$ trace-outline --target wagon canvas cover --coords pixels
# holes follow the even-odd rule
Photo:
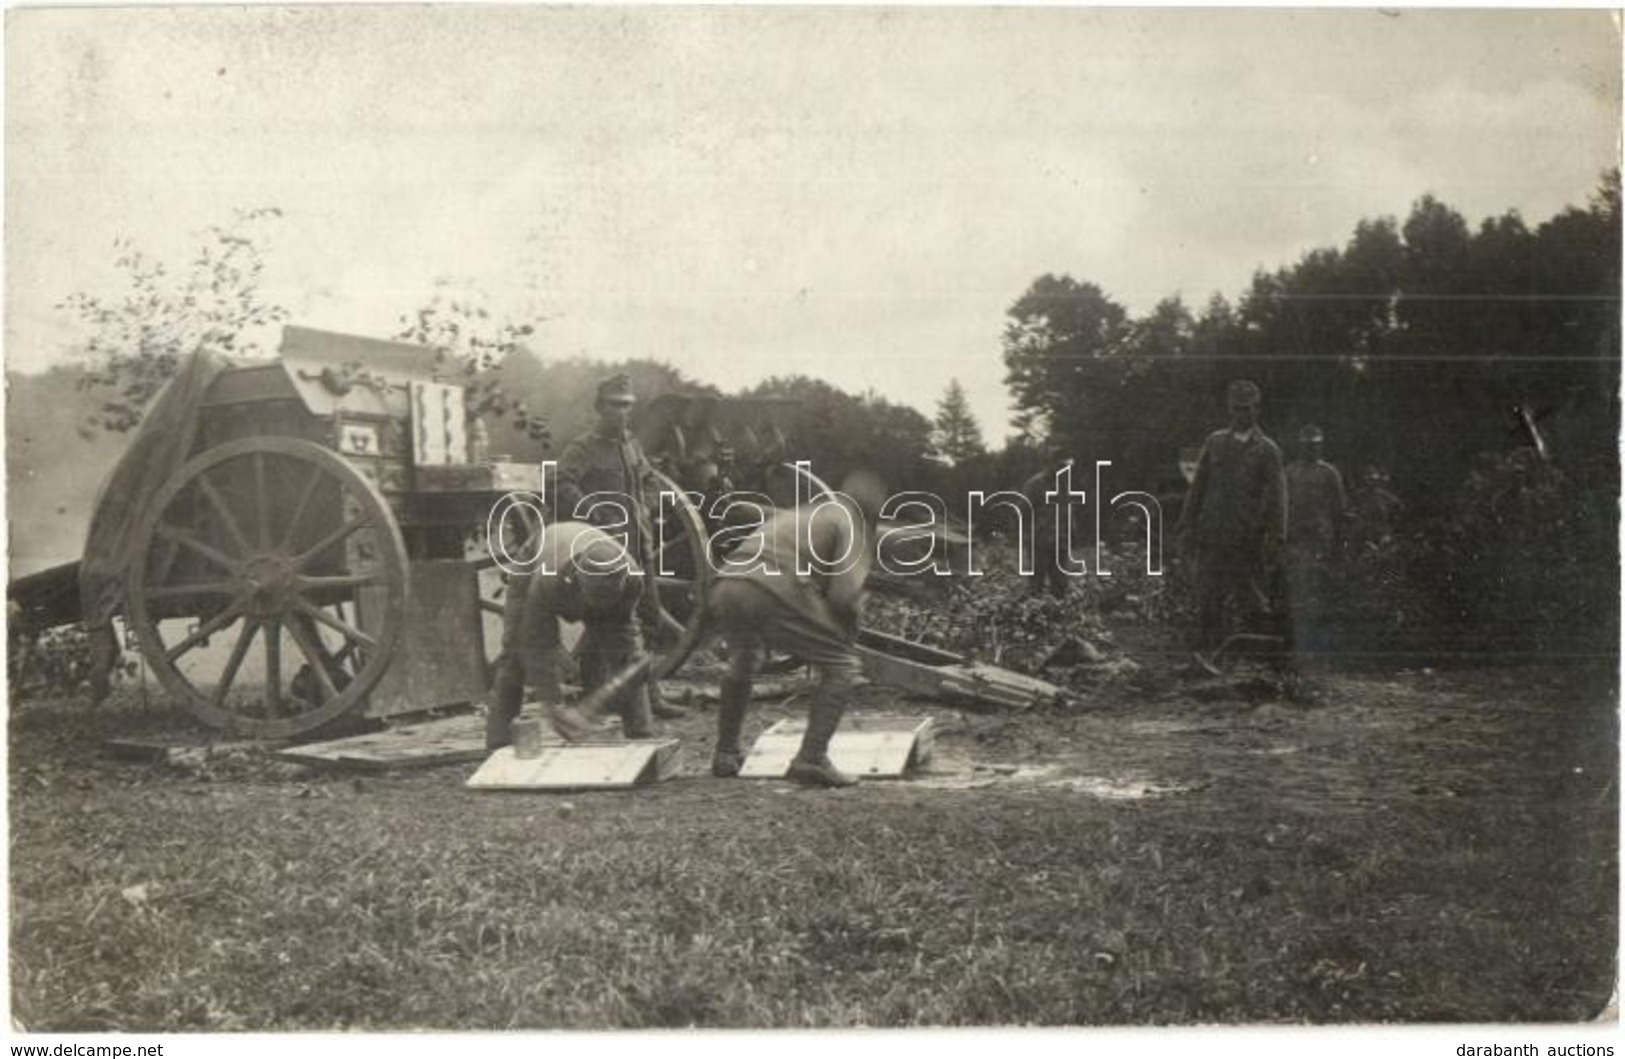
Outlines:
[[[187,356],[174,377],[147,410],[129,446],[114,467],[98,493],[80,565],[79,578],[82,613],[87,624],[102,625],[120,610],[124,601],[124,576],[136,546],[136,531],[162,486],[188,460],[197,432],[201,399],[217,376],[233,362],[223,356],[200,348]]]

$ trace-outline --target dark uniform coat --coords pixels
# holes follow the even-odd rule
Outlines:
[[[1278,595],[1271,580],[1287,530],[1287,493],[1280,448],[1256,426],[1242,434],[1228,428],[1213,431],[1205,441],[1181,516],[1181,533],[1194,551],[1202,649],[1218,648],[1224,637],[1224,607],[1232,600],[1251,622],[1270,611],[1272,598]]]
[[[594,427],[568,444],[561,455],[558,472],[558,507],[554,517],[567,520],[579,518],[602,528],[626,529],[631,539],[626,541],[628,551],[646,565],[653,546],[651,505],[658,502],[659,482],[638,441],[628,433],[608,433],[600,427]],[[596,492],[621,497],[631,516],[631,527],[616,526],[622,516],[613,506],[606,504],[578,514],[577,507],[583,500]]]

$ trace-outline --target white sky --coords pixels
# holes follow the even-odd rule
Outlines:
[[[6,361],[31,370],[64,355],[78,332],[53,306],[67,293],[109,283],[115,235],[179,261],[197,241],[190,235],[241,207],[275,205],[287,212],[270,248],[268,289],[303,324],[384,336],[446,276],[484,291],[491,308],[519,318],[542,314],[541,355],[655,356],[729,390],[777,373],[802,372],[932,409],[952,375],[964,382],[990,440],[1001,438],[1008,415],[998,343],[1006,308],[1046,270],[1094,281],[1136,313],[1179,291],[1194,308],[1315,246],[1343,243],[1361,216],[1400,215],[1429,190],[1476,221],[1514,207],[1534,222],[1585,198],[1620,154],[1620,38],[1609,12],[1114,9],[209,8],[9,10],[6,29]]]

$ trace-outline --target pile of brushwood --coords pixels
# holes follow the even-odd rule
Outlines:
[[[1109,576],[1098,576],[1094,570],[1066,579],[1063,593],[1041,592],[1036,579],[1018,572],[1014,551],[994,541],[978,548],[975,574],[929,579],[927,590],[888,591],[883,587],[871,595],[863,618],[868,627],[1068,686],[1089,686],[1105,681],[1134,680],[1142,667],[1119,647],[1110,625],[1177,620],[1182,592],[1168,575],[1147,576],[1142,560],[1136,567],[1128,555],[1108,563]]]
[[[1611,655],[1617,651],[1620,618],[1617,525],[1618,486],[1612,478],[1570,473],[1526,449],[1511,453],[1484,453],[1440,513],[1413,516],[1396,500],[1374,517],[1356,493],[1345,546],[1322,563],[1317,606],[1288,601],[1285,581],[1277,583],[1276,605],[1293,625],[1298,643],[1344,664],[1389,665],[1397,655],[1494,661],[1545,655]],[[877,593],[864,620],[875,628],[1073,687],[1132,677],[1147,661],[1145,649],[1181,654],[1176,648],[1195,621],[1190,565],[1170,546],[1149,573],[1143,548],[1128,544],[1078,551],[1088,570],[1067,579],[1063,594],[1042,594],[1034,577],[1022,577],[1007,541],[976,541],[974,574],[910,579],[909,593]],[[1113,632],[1136,645],[1137,657],[1126,656]]]

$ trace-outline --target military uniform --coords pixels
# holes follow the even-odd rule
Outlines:
[[[655,551],[659,543],[652,515],[662,485],[636,438],[626,428],[599,423],[569,443],[562,452],[558,465],[556,518],[579,519],[624,536],[625,547],[643,573],[643,589],[638,607],[638,619],[646,638],[655,639],[662,635],[662,617],[655,582]],[[628,407],[635,401],[629,376],[620,373],[603,381],[598,387],[595,408],[610,404]],[[687,711],[665,702],[657,681],[651,679],[646,687],[656,716],[679,717]]]
[[[1342,478],[1334,466],[1319,457],[1318,448],[1324,438],[1318,427],[1306,426],[1299,434],[1305,452],[1287,466],[1288,524],[1286,543],[1286,573],[1296,643],[1301,646],[1316,639],[1324,606],[1323,573],[1336,556],[1343,536],[1347,515],[1347,505]]]
[[[720,569],[708,595],[707,612],[713,625],[727,639],[731,667],[721,690],[712,774],[722,777],[737,775],[743,760],[740,742],[754,672],[764,645],[801,657],[818,673],[818,683],[810,701],[806,732],[789,774],[794,781],[821,786],[847,786],[857,781],[831,765],[826,750],[851,699],[861,665],[855,644],[863,587],[872,566],[873,544],[864,514],[853,504],[843,502],[841,511],[828,504],[805,510],[779,510],[730,554],[749,558],[728,560]],[[818,556],[847,556],[847,562],[833,568],[817,561]],[[808,574],[797,573],[797,550],[812,566]]]
[[[626,548],[641,563],[646,563],[655,541],[649,501],[658,495],[660,484],[638,441],[629,434],[607,433],[598,426],[568,444],[561,454],[558,472],[558,518],[581,519],[602,528],[612,527],[627,534]],[[578,505],[593,494],[606,494],[622,500],[631,521],[629,526],[623,523],[621,513],[615,506],[607,504],[590,511],[578,511]]]
[[[1225,636],[1225,607],[1232,601],[1242,613],[1243,624],[1256,625],[1271,612],[1274,587],[1271,579],[1280,561],[1285,536],[1287,501],[1281,449],[1255,424],[1248,430],[1220,429],[1207,435],[1182,512],[1180,532],[1195,561],[1195,584],[1199,613],[1199,650],[1212,651],[1221,645]],[[1251,399],[1256,403],[1257,387],[1250,387]],[[1233,385],[1231,393],[1250,391]]]
[[[1309,460],[1294,460],[1285,469],[1289,501],[1287,542],[1289,547],[1321,559],[1328,558],[1335,552],[1346,515],[1346,498],[1341,474],[1333,465],[1321,459]]]
[[[546,526],[537,573],[509,578],[504,606],[503,652],[495,682],[492,707],[487,717],[487,750],[509,744],[511,723],[521,709],[526,687],[544,704],[560,704],[560,620],[583,622],[585,629],[578,653],[582,664],[583,682],[589,693],[645,652],[634,611],[642,592],[641,571],[612,537],[583,522],[563,522]],[[643,739],[653,733],[646,688],[639,684],[619,702],[624,735]],[[618,571],[610,569],[618,558],[625,566]]]

